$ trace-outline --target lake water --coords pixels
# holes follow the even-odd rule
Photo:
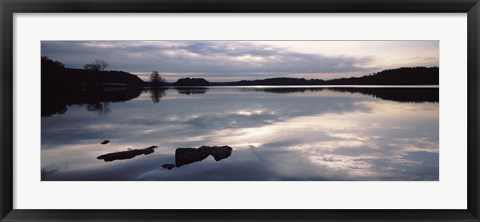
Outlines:
[[[255,181],[330,180],[339,181],[350,180],[405,181],[418,180],[437,181],[439,177],[439,115],[438,88],[402,88],[350,87],[336,88],[314,87],[209,87],[142,91],[127,93],[123,90],[106,91],[95,99],[69,101],[53,98],[49,101],[42,101],[41,149],[42,181],[111,181],[136,180],[173,181]],[[196,148],[203,146],[230,146],[233,150],[218,161],[211,155],[180,165],[176,156],[176,148]],[[130,155],[126,158],[106,161],[96,157],[121,151]],[[155,146],[152,151],[138,155],[137,150]],[[110,140],[108,144],[100,144],[105,140]]]

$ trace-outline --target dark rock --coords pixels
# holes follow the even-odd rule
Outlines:
[[[216,161],[218,161],[229,157],[233,149],[228,146],[220,146],[222,147],[215,146],[209,147],[211,146],[202,146],[198,148],[177,148],[175,154],[175,158],[176,166],[178,167],[195,162],[202,161],[210,155],[212,155]]]
[[[154,149],[158,147],[156,146],[152,146],[142,149],[136,149],[125,151],[116,152],[112,153],[105,154],[97,157],[97,159],[102,159],[106,162],[117,160],[131,159],[139,155],[148,155],[154,152]]]
[[[103,145],[108,144],[110,141],[111,140],[104,140],[104,141],[100,143]]]
[[[203,146],[197,149],[202,150],[202,152],[204,152],[208,153],[213,156],[216,161],[218,161],[227,158],[231,155],[232,149],[232,148],[228,146],[214,147]]]
[[[163,164],[162,167],[166,169],[171,170],[173,168],[175,168],[175,164]]]

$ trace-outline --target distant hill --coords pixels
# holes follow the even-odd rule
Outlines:
[[[296,78],[280,77],[278,78],[271,78],[260,80],[243,80],[235,82],[228,82],[220,83],[222,82],[211,83],[211,85],[220,85],[241,86],[262,85],[321,85],[325,84],[325,81],[320,79],[315,79],[307,80],[304,78]]]
[[[295,78],[282,77],[278,78],[271,78],[260,80],[244,80],[233,82],[212,82],[211,85],[241,86],[258,85],[439,85],[439,67],[403,67],[403,68],[383,70],[383,71],[369,75],[358,77],[343,78],[330,80],[315,79]]]
[[[334,85],[439,85],[439,67],[405,67],[401,68],[384,70],[380,72],[365,76],[360,77],[356,77],[336,79],[326,81],[327,84]]]

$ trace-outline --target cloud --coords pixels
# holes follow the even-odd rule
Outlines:
[[[260,41],[252,42],[230,41],[42,41],[42,55],[65,63],[67,67],[81,68],[85,64],[90,62],[97,58],[107,60],[110,64],[111,69],[133,72],[146,72],[157,70],[162,73],[183,73],[191,75],[216,76],[222,76],[241,75],[245,76],[268,75],[282,75],[296,73],[342,73],[363,71],[367,72],[373,68],[365,66],[373,60],[373,56],[349,56],[341,55],[331,56],[317,53],[299,52],[276,46],[271,46]],[[313,45],[314,42],[307,42]]]

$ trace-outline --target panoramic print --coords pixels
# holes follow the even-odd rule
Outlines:
[[[41,181],[439,181],[439,41],[178,41],[41,41]]]

